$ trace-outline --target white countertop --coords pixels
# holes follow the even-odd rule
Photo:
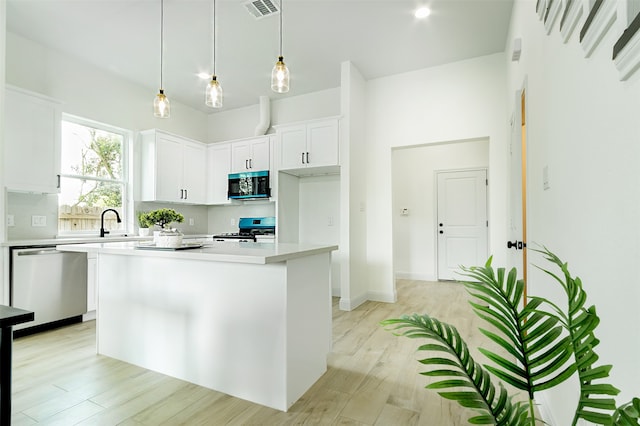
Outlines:
[[[34,239],[12,240],[0,243],[1,247],[41,246],[54,246],[64,244],[78,244],[87,243],[110,242],[121,242],[126,241],[130,242],[137,241],[151,241],[154,236],[142,237],[135,235],[111,235],[102,238],[96,235],[97,236],[60,237],[44,239]],[[199,234],[195,235],[185,235],[184,239],[203,239],[210,238],[212,234]]]
[[[121,255],[161,257],[166,258],[226,262],[254,264],[265,264],[281,262],[296,258],[338,250],[338,245],[326,245],[295,243],[281,243],[237,242],[209,242],[201,248],[193,248],[182,250],[153,250],[145,248],[140,248],[141,242],[111,242],[105,243],[67,244],[56,246],[60,251],[92,252]]]

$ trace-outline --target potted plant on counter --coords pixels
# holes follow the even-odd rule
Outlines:
[[[150,228],[154,226],[154,222],[150,220],[148,216],[148,212],[144,212],[140,211],[141,212],[137,212],[137,216],[139,227],[139,236],[150,236]]]
[[[157,246],[162,247],[179,247],[182,243],[183,234],[175,228],[170,228],[170,224],[174,222],[180,223],[184,221],[184,216],[173,209],[162,208],[148,212],[147,215],[147,220],[161,228],[159,232],[154,232],[154,240]]]

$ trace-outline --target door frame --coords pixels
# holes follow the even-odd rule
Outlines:
[[[531,184],[529,163],[530,153],[530,141],[528,133],[529,126],[529,97],[528,80],[525,75],[522,85],[514,93],[516,102],[513,106],[511,121],[512,124],[509,129],[510,135],[514,134],[512,128],[517,125],[521,127],[519,144],[521,144],[521,178],[516,184],[520,190],[522,207],[521,218],[516,218],[520,221],[522,234],[517,236],[516,239],[521,239],[524,243],[522,250],[522,257],[514,263],[514,259],[510,253],[511,248],[505,246],[509,268],[516,267],[519,273],[518,277],[523,279],[525,283],[524,289],[525,305],[527,295],[528,285],[527,281],[528,277],[528,254],[527,243],[531,240],[530,215],[530,196],[529,196]],[[511,217],[511,197],[509,194],[509,213],[507,227],[507,241],[510,241],[514,237],[510,228],[511,221],[516,219]],[[511,149],[512,140],[509,140],[509,149]],[[518,117],[520,118],[520,123],[515,123]],[[508,157],[511,162],[511,154],[509,153]],[[511,194],[511,185],[508,190]],[[516,108],[520,110],[518,115]],[[524,164],[524,170],[522,170],[523,162]],[[510,162],[508,167],[511,168]]]
[[[435,267],[435,277],[436,281],[441,281],[439,278],[440,272],[439,263],[439,249],[438,226],[438,204],[439,200],[438,189],[438,174],[443,173],[468,172],[473,171],[485,171],[487,182],[485,195],[486,199],[485,208],[485,214],[487,222],[486,233],[486,246],[487,254],[490,255],[490,234],[491,224],[489,203],[490,199],[489,173],[490,169],[488,165],[487,167],[476,167],[434,170],[434,201],[433,205],[434,211],[433,216],[435,220],[433,224],[435,237],[434,240]],[[482,266],[480,265],[467,265],[470,266]],[[487,260],[483,259],[482,264]]]

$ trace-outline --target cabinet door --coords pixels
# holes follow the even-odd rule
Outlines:
[[[232,151],[231,155],[232,161],[232,173],[238,173],[248,171],[250,170],[249,161],[251,157],[251,144],[247,140],[242,142],[236,142],[232,143]]]
[[[168,136],[158,134],[156,137],[156,150],[155,154],[156,158],[155,177],[156,181],[155,194],[156,201],[182,201],[183,194],[182,190],[184,189],[182,185],[183,177],[183,148],[181,142]]]
[[[231,171],[231,148],[230,144],[222,144],[217,143],[207,146],[207,204],[220,204],[229,203],[228,196],[228,175]]]
[[[305,167],[306,161],[306,125],[297,125],[284,128],[278,129],[278,137],[279,145],[278,149],[279,169],[283,170],[288,169],[296,169]]]
[[[60,124],[61,116],[59,104],[36,96],[12,90],[7,87],[6,91],[5,120],[4,176],[6,186],[10,189],[47,193],[59,193],[58,181],[60,172]]]
[[[339,141],[338,120],[329,120],[327,121],[311,123],[307,125],[307,146],[309,154],[308,159],[308,167],[334,166],[339,164]]]
[[[251,148],[250,169],[254,171],[258,171],[269,170],[270,166],[270,146],[269,137],[265,137],[251,141]]]
[[[183,172],[182,189],[184,189],[184,201],[188,203],[194,203],[201,204],[205,203],[206,195],[206,151],[205,147],[193,143],[185,142],[183,145]]]

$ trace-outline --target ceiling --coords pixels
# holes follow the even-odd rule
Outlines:
[[[164,0],[164,90],[170,100],[210,113],[256,104],[259,96],[266,95],[273,100],[338,87],[340,83],[340,63],[350,60],[367,80],[504,51],[513,0],[340,0],[283,0],[282,7],[284,60],[291,72],[291,90],[286,94],[277,94],[270,91],[270,72],[278,57],[279,14],[257,19],[248,12],[243,0],[216,0],[216,73],[224,91],[224,107],[216,111],[204,105],[204,89],[209,81],[198,78],[198,72],[212,72],[212,0]],[[87,61],[149,89],[150,103],[157,92],[160,84],[160,0],[7,0],[7,30],[29,39]],[[412,13],[419,4],[427,4],[433,12],[424,20],[417,20]]]

